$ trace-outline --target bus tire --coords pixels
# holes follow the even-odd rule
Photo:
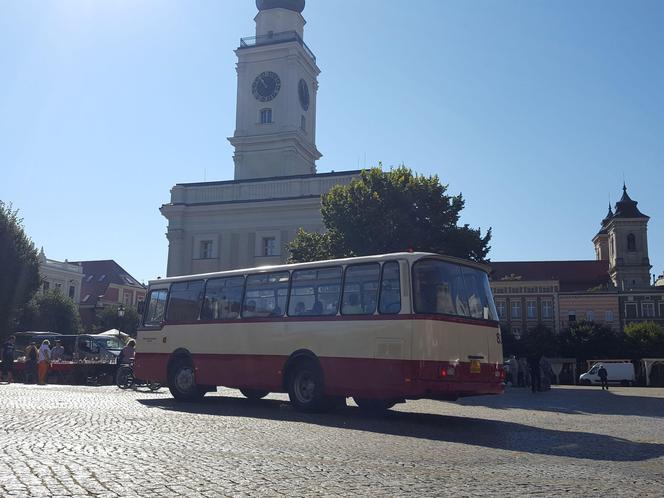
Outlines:
[[[168,386],[171,393],[177,401],[195,401],[199,400],[204,396],[206,391],[196,384],[195,379],[195,372],[193,364],[190,358],[182,356],[175,359],[169,367],[168,372]]]
[[[240,391],[247,399],[252,400],[259,400],[263,398],[269,394],[269,391],[264,390],[252,389],[240,389]]]
[[[371,413],[383,413],[387,411],[393,407],[398,401],[394,399],[376,399],[360,398],[354,397],[353,400],[361,410]]]
[[[296,410],[306,412],[315,412],[323,409],[324,395],[324,387],[323,374],[319,365],[313,359],[303,359],[296,363],[290,370],[287,383],[289,398],[292,404]]]

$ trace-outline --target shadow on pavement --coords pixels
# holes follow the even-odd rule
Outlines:
[[[615,394],[612,390],[604,391],[595,387],[575,387],[555,388],[549,391],[533,393],[528,389],[522,388],[512,388],[503,395],[499,396],[488,396],[465,398],[458,402],[466,406],[482,406],[495,409],[518,409],[555,412],[571,414],[595,414],[654,417],[664,418],[664,398],[629,395],[629,388],[621,388],[621,394]]]
[[[245,417],[295,422],[345,429],[356,430],[399,436],[451,442],[505,450],[604,461],[641,461],[664,456],[664,444],[634,442],[629,440],[593,433],[546,429],[510,422],[463,417],[392,411],[381,417],[368,415],[354,407],[347,407],[332,413],[308,414],[295,411],[288,402],[276,400],[251,401],[243,398],[210,396],[197,403],[178,402],[171,398],[144,399],[138,401],[146,407],[192,414],[234,417]]]

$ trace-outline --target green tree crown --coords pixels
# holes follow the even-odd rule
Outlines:
[[[38,254],[36,248],[23,229],[22,219],[18,217],[18,210],[12,210],[12,206],[0,201],[0,337],[5,336],[10,331],[15,329],[17,320],[23,309],[30,300],[39,287],[40,283]]]
[[[437,175],[427,177],[415,174],[407,167],[401,166],[387,172],[378,167],[362,171],[360,177],[347,185],[336,185],[323,197],[321,212],[326,231],[323,235],[300,230],[293,242],[289,243],[290,261],[297,262],[404,251],[409,250],[439,253],[484,262],[490,249],[491,228],[483,236],[480,229],[474,229],[466,225],[459,226],[460,213],[466,204],[462,195],[451,196],[446,194],[448,186],[441,184]]]

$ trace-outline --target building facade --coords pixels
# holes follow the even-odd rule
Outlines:
[[[108,306],[126,306],[137,307],[140,301],[144,301],[146,294],[146,287],[134,278],[113,260],[102,260],[100,261],[82,261],[78,263],[82,268],[83,276],[79,309],[84,329],[89,330],[95,320],[96,311]]]
[[[321,197],[336,185],[349,183],[360,174],[358,170],[317,174],[315,162],[321,155],[316,146],[316,104],[319,70],[314,54],[304,42],[304,0],[257,0],[256,36],[242,38],[237,49],[237,98],[236,129],[229,141],[234,147],[234,180],[227,181],[177,184],[172,188],[170,202],[161,207],[161,214],[168,219],[167,239],[169,243],[167,275],[171,276],[281,263],[287,260],[286,245],[294,238],[299,228],[320,232],[323,228],[320,211]]]
[[[651,279],[648,251],[647,226],[649,217],[641,213],[623,185],[622,197],[602,220],[600,230],[592,239],[595,249],[596,260],[527,262],[492,262],[491,284],[502,326],[518,338],[526,331],[539,326],[544,326],[558,332],[582,321],[594,322],[621,332],[627,324],[637,321],[653,321],[664,325],[664,287],[655,285]]]
[[[71,263],[66,260],[62,262],[47,258],[42,247],[38,256],[39,262],[39,271],[42,282],[40,291],[44,292],[48,290],[56,290],[66,295],[78,305],[80,299],[83,276],[83,269],[79,264]]]

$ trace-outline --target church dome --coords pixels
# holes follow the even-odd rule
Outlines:
[[[304,10],[305,4],[305,0],[256,0],[256,6],[259,11],[267,10],[277,8],[281,8],[291,10],[300,13]]]
[[[613,218],[648,218],[648,216],[640,212],[640,211],[637,207],[638,202],[631,199],[627,193],[626,185],[623,185],[623,194],[620,200],[616,204],[615,212]]]

